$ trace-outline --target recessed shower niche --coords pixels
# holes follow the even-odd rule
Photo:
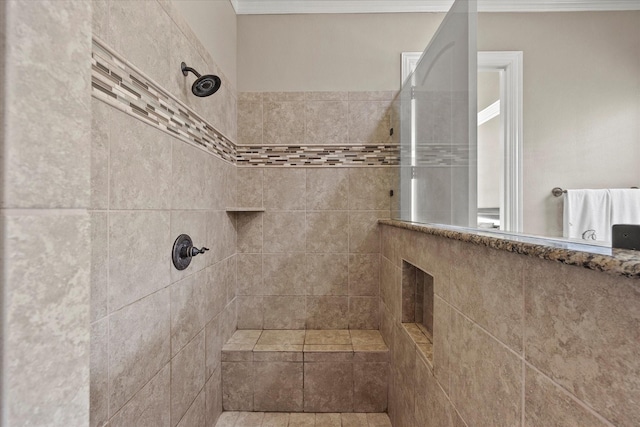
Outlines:
[[[418,348],[429,362],[432,362],[433,344],[433,319],[434,295],[433,276],[425,272],[407,261],[403,260],[402,265],[402,325],[414,341]]]

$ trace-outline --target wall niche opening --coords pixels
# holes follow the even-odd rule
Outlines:
[[[407,261],[403,260],[402,267],[402,325],[427,360],[432,363],[433,343],[433,329],[434,295],[433,276],[425,272]]]

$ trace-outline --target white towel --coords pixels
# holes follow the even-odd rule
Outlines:
[[[567,190],[564,201],[564,215],[563,234],[565,238],[582,239],[589,242],[598,241],[611,242],[611,203],[609,190],[605,189],[599,190],[585,189],[583,190]]]
[[[611,224],[640,224],[640,189],[610,189],[611,207]]]

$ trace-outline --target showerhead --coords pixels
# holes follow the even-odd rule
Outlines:
[[[187,66],[183,61],[181,64],[181,69],[184,76],[187,76],[190,71],[197,77],[196,81],[192,84],[192,92],[195,96],[202,97],[206,97],[211,95],[215,93],[221,86],[221,80],[218,76],[214,75],[207,75],[201,76],[196,70],[192,68]]]

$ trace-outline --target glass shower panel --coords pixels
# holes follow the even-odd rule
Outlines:
[[[477,61],[476,32],[477,8],[474,0],[457,0],[454,4],[420,59],[413,74],[405,81],[400,95],[401,135],[400,188],[401,207],[398,214],[400,219],[424,223],[436,223],[477,227],[476,154],[477,111],[476,98]]]

